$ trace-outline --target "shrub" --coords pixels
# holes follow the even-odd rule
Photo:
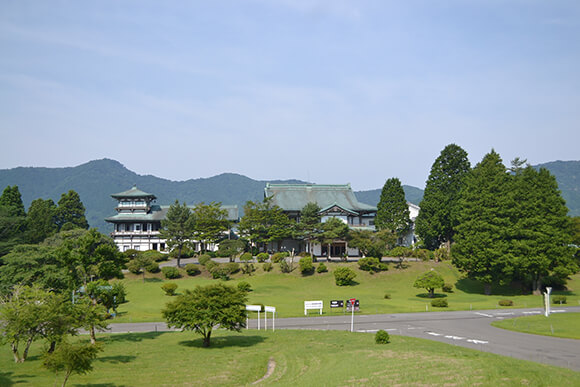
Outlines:
[[[448,307],[448,303],[447,299],[443,298],[438,298],[431,301],[431,305],[434,307]]]
[[[411,248],[400,246],[398,246],[389,251],[389,255],[393,257],[409,257],[413,254],[413,250]]]
[[[378,344],[388,344],[390,341],[390,337],[388,333],[384,330],[380,329],[382,330],[377,331],[375,335],[375,343]]]
[[[453,293],[453,285],[451,284],[445,283],[441,288],[443,292],[448,293]]]
[[[163,267],[161,270],[166,279],[175,279],[180,277],[180,274],[178,268],[174,267]]]
[[[285,258],[284,258],[279,261],[281,273],[289,273],[293,270],[292,269],[288,263]]]
[[[566,304],[567,302],[567,297],[563,295],[556,295],[552,296],[552,303],[555,304]]]
[[[450,258],[449,252],[446,247],[442,247],[434,251],[434,256],[437,261],[449,260],[448,259]]]
[[[240,271],[240,264],[235,262],[228,262],[223,265],[224,269],[229,273],[227,274],[234,274]]]
[[[270,272],[272,270],[273,266],[274,265],[270,262],[265,262],[267,263],[264,263],[262,267],[265,272]]]
[[[189,258],[194,256],[195,252],[192,248],[187,247],[183,247],[181,251],[181,258]],[[178,253],[179,253],[179,249],[174,249],[169,252],[169,256],[173,258],[176,258]]]
[[[210,256],[206,254],[203,254],[199,256],[198,259],[199,264],[206,266],[208,262],[212,261]]]
[[[174,283],[170,282],[166,283],[164,283],[161,287],[163,291],[164,291],[166,295],[171,296],[175,295],[175,292],[178,287],[178,285]]]
[[[279,253],[274,253],[270,258],[271,262],[274,263],[279,263],[285,258],[284,253],[277,252]]]
[[[299,260],[299,264],[300,270],[303,275],[310,274],[314,272],[314,268],[313,264],[312,259],[309,255],[308,257],[303,257]]]
[[[328,271],[328,270],[325,264],[324,263],[320,263],[317,268],[317,270],[316,268],[317,273],[323,273]]]
[[[146,266],[146,271],[150,273],[158,273],[160,270],[159,264],[156,262],[153,261]]]
[[[169,255],[163,253],[156,250],[149,250],[141,252],[141,256],[149,258],[156,262],[166,261],[169,257]]]
[[[359,269],[364,271],[368,271],[372,273],[381,271],[381,263],[379,259],[374,257],[365,257],[358,260]]]
[[[237,286],[240,291],[247,292],[251,292],[252,290],[250,283],[249,283],[245,281],[240,281]]]
[[[205,265],[206,270],[211,273],[214,267],[219,266],[219,264],[217,262],[213,261],[210,259]]]
[[[258,262],[266,262],[269,258],[269,254],[262,252],[263,253],[259,253],[256,257]]]
[[[209,267],[208,266],[208,270],[212,276],[212,278],[216,279],[229,280],[229,275],[231,274],[228,269],[224,265],[217,263],[213,262],[215,263]]]
[[[134,274],[140,274],[141,272],[141,266],[140,264],[136,259],[129,261],[126,266],[129,271]]]
[[[422,260],[423,261],[427,261],[434,258],[434,253],[426,249],[414,249],[411,256]]]
[[[242,273],[250,275],[252,273],[256,270],[253,263],[245,263],[241,268]]]
[[[225,249],[218,249],[216,253],[216,256],[222,258],[226,258],[231,256],[230,251]]]
[[[200,274],[201,272],[200,268],[196,264],[190,263],[185,266],[185,270],[188,275],[190,276],[194,276]]]
[[[391,299],[391,294],[389,293],[385,293],[384,298],[385,299]]]
[[[214,252],[212,251],[208,251],[205,253],[211,257],[209,258],[214,258],[218,255]]]
[[[501,306],[513,306],[513,301],[511,300],[505,299],[501,299],[503,300],[499,300],[498,303]]]
[[[380,262],[379,267],[380,271],[387,271],[389,270],[389,266],[388,263],[382,262]]]
[[[243,261],[251,261],[253,258],[252,254],[248,252],[245,252],[240,256],[240,260]]]
[[[335,282],[337,286],[347,286],[352,284],[356,275],[356,274],[353,270],[348,267],[338,267],[334,272]]]

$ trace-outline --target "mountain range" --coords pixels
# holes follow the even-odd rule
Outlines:
[[[95,227],[104,232],[112,231],[111,225],[104,222],[104,218],[113,215],[116,202],[110,195],[130,189],[134,185],[142,190],[156,195],[158,204],[171,204],[176,200],[190,204],[213,201],[238,205],[241,213],[244,203],[249,200],[256,201],[262,200],[266,183],[279,183],[298,184],[307,182],[296,180],[279,180],[259,181],[239,174],[227,173],[208,178],[191,179],[184,181],[173,181],[149,175],[141,175],[129,170],[116,160],[102,159],[88,162],[79,166],[62,168],[22,167],[0,170],[0,190],[9,185],[18,185],[25,207],[28,208],[32,200],[39,198],[51,199],[57,202],[62,194],[71,190],[78,192],[85,207],[87,219],[91,227]],[[580,161],[557,161],[536,166],[546,167],[556,176],[563,196],[567,201],[570,215],[580,215],[580,194],[579,189]],[[355,192],[359,201],[376,206],[380,198],[381,188],[373,190]],[[419,204],[423,195],[423,189],[405,185],[403,187],[408,202]]]

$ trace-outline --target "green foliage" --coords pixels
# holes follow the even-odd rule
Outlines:
[[[434,259],[434,254],[431,250],[423,249],[419,248],[412,251],[412,257],[418,258],[422,260],[423,261],[427,261],[433,259]]]
[[[444,247],[443,247],[434,251],[434,256],[436,261],[440,261],[449,260],[450,258],[450,253],[448,249]]]
[[[26,219],[27,239],[29,243],[39,243],[48,237],[55,234],[58,230],[57,221],[57,208],[54,202],[50,199],[45,200],[41,199],[35,199],[30,205]]]
[[[398,246],[390,250],[388,254],[393,257],[410,257],[414,254],[412,248],[408,247],[400,246]]]
[[[242,265],[241,269],[242,273],[249,275],[250,275],[256,270],[254,264],[252,263],[246,262]]]
[[[365,257],[367,258],[362,258],[358,260],[359,269],[364,271],[368,271],[372,273],[378,272],[382,270],[381,262],[378,258],[370,257]]]
[[[272,197],[267,197],[260,203],[249,201],[244,205],[244,215],[240,221],[238,229],[241,236],[258,245],[263,246],[268,243],[282,240],[291,236],[294,222],[290,220],[280,207],[272,204]]]
[[[235,262],[228,262],[230,263],[225,263],[224,266],[229,273],[230,274],[234,274],[240,271],[240,264]]]
[[[284,273],[290,273],[292,270],[292,268],[284,257],[279,262],[281,272]]]
[[[312,259],[311,257],[303,257],[299,260],[299,264],[300,272],[304,275],[312,274],[314,272],[314,268],[313,264]]]
[[[258,262],[265,262],[269,259],[269,255],[268,253],[262,252],[263,253],[259,253],[256,257]]]
[[[453,293],[453,286],[452,284],[444,283],[441,288],[444,293]]]
[[[14,246],[25,242],[25,233],[27,224],[24,209],[18,188],[17,186],[7,186],[0,197],[0,257],[8,253]]]
[[[151,262],[150,264],[146,266],[145,270],[150,273],[157,273],[160,271],[160,267],[158,263],[156,262]]]
[[[195,276],[201,273],[201,271],[198,265],[192,263],[185,265],[185,270],[188,275],[191,276]]]
[[[397,237],[389,230],[383,230],[376,232],[368,230],[351,230],[350,235],[349,246],[356,248],[364,255],[368,257],[374,257],[380,259],[387,254],[388,250],[393,247],[396,242]]]
[[[411,224],[409,210],[404,191],[398,178],[391,178],[386,181],[383,187],[380,200],[377,206],[377,214],[375,220],[375,225],[378,230],[390,230],[401,236],[409,231]]]
[[[273,266],[274,265],[270,262],[265,262],[262,266],[263,270],[266,272],[268,272],[272,270]]]
[[[384,295],[384,299],[391,299],[391,294],[389,293],[385,293]]]
[[[442,151],[433,164],[426,185],[423,199],[419,205],[421,209],[416,221],[416,231],[428,249],[434,250],[446,243],[448,248],[454,237],[458,223],[459,200],[459,193],[464,184],[464,179],[470,169],[470,164],[467,153],[460,147],[454,144],[449,144]]]
[[[184,248],[190,244],[194,236],[194,218],[189,207],[184,202],[182,205],[176,200],[174,204],[172,204],[167,212],[166,217],[161,222],[160,237],[166,240],[167,247],[171,250],[177,250],[177,266],[180,266],[181,255]]]
[[[60,229],[62,229],[66,223],[67,224],[75,228],[89,229],[89,226],[85,216],[85,208],[77,192],[73,190],[69,190],[68,193],[63,193],[58,203],[58,207],[56,213],[57,223]]]
[[[318,240],[320,243],[329,245],[337,241],[342,241],[347,239],[349,235],[349,228],[347,224],[338,218],[332,217],[322,224],[322,232],[318,236]],[[328,257],[330,257],[330,249],[328,249]]]
[[[176,279],[180,277],[181,276],[179,271],[178,268],[174,267],[164,267],[161,269],[163,274],[166,279]]]
[[[161,287],[167,296],[174,296],[178,286],[176,283],[170,282],[166,282],[168,283],[164,283]]]
[[[240,258],[241,261],[251,261],[253,258],[252,254],[248,252],[246,252],[242,254]],[[259,254],[263,254],[265,253],[261,253]]]
[[[139,252],[142,256],[150,259],[156,262],[166,261],[168,259],[168,255],[156,250],[149,250],[145,251]],[[126,250],[129,251],[131,250]]]
[[[321,222],[320,208],[317,203],[309,202],[302,209],[300,213],[299,222],[297,225],[296,230],[297,234],[294,237],[306,240],[308,244],[308,251],[312,252],[312,242],[318,238],[319,238],[322,231]]]
[[[567,302],[567,297],[564,295],[554,295],[550,297],[553,304],[566,304]]]
[[[246,314],[245,309],[246,293],[235,288],[220,284],[216,284],[203,287],[198,286],[193,290],[185,290],[184,295],[179,295],[175,301],[168,303],[162,313],[169,326],[179,328],[183,330],[190,330],[203,335],[203,347],[209,347],[212,330],[217,325],[223,329],[239,331],[245,326]]]
[[[18,186],[14,185],[15,186],[7,186],[0,197],[0,206],[10,208],[11,216],[18,216],[22,217],[26,216],[25,210],[19,190]]]
[[[328,270],[325,264],[323,262],[321,263],[320,263],[316,269],[316,272],[319,273],[323,273],[328,272]]]
[[[201,242],[202,251],[205,251],[205,245],[209,243],[215,243],[221,239],[223,235],[230,227],[230,223],[227,219],[227,210],[221,208],[221,203],[217,202],[212,202],[208,204],[201,202],[195,206],[192,212],[193,225],[194,229],[194,237],[196,240]]]
[[[499,306],[513,306],[513,300],[503,299],[498,301]]]
[[[211,258],[210,256],[206,254],[203,254],[198,257],[198,261],[200,265],[205,266],[207,265],[207,263],[211,262]]]
[[[62,341],[57,345],[55,350],[51,353],[47,353],[44,357],[43,362],[43,367],[54,372],[57,376],[59,371],[64,371],[64,377],[62,385],[64,387],[72,373],[81,374],[86,374],[93,370],[92,363],[97,357],[98,353],[102,351],[102,347],[98,345],[92,345],[81,343],[70,344],[68,341]]]
[[[278,253],[274,253],[270,258],[271,262],[274,263],[279,263],[287,257],[286,253],[282,252],[276,252]]]
[[[252,290],[251,284],[246,281],[240,281],[237,286],[240,291],[247,293],[251,292]]]
[[[335,282],[337,286],[349,286],[353,284],[356,277],[356,273],[351,269],[348,267],[338,267],[334,272]]]
[[[375,343],[378,344],[388,344],[390,341],[390,337],[388,333],[384,330],[380,329],[382,330],[377,331],[375,335]]]
[[[427,290],[431,299],[434,295],[434,291],[436,288],[440,288],[444,285],[444,281],[443,277],[434,270],[431,270],[424,273],[417,278],[414,283],[413,286],[417,288],[423,288]]]
[[[431,301],[431,305],[434,307],[448,307],[448,303],[447,299],[443,298],[436,298]]]

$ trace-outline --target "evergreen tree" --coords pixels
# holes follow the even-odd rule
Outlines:
[[[22,202],[20,193],[17,186],[7,186],[0,197],[0,256],[7,254],[14,246],[24,241],[24,233],[26,229],[26,221],[24,207]]]
[[[272,204],[272,197],[266,197],[260,204],[249,200],[244,206],[244,215],[241,220],[238,228],[241,235],[252,243],[259,247],[261,246],[265,248],[265,245],[270,242],[279,242],[291,236],[294,228],[292,222],[279,206]]]
[[[547,170],[543,168],[537,171],[529,165],[527,168],[518,170],[514,176],[514,197],[515,201],[512,213],[513,226],[513,254],[517,259],[517,264],[519,276],[531,283],[534,294],[540,294],[543,280],[551,275],[561,283],[565,281],[568,276],[578,272],[578,266],[573,257],[574,250],[569,246],[572,240],[570,220],[567,216],[567,209],[565,203],[560,194],[555,177]]]
[[[195,239],[201,242],[201,251],[204,252],[206,243],[215,243],[224,237],[224,233],[229,229],[230,223],[227,219],[227,210],[221,208],[221,203],[213,202],[206,204],[202,201],[193,209],[192,213]]]
[[[378,230],[388,229],[394,232],[400,237],[410,230],[411,224],[408,205],[405,199],[405,193],[398,178],[392,178],[387,180],[383,187],[378,205],[378,209],[375,221],[375,225]]]
[[[491,284],[496,283],[507,283],[513,278],[515,261],[511,252],[512,214],[514,203],[511,193],[512,189],[511,177],[506,170],[499,155],[493,150],[466,175],[464,186],[460,195],[458,221],[453,249],[453,264],[463,271],[467,273],[468,277],[483,282],[485,286],[485,294],[491,294]]]
[[[170,206],[165,219],[161,221],[161,229],[160,234],[161,238],[166,239],[167,246],[171,249],[177,249],[177,266],[180,267],[180,261],[183,248],[189,245],[193,239],[194,235],[194,219],[191,212],[191,209],[184,203],[181,205],[176,199],[175,203]]]
[[[471,167],[465,151],[457,145],[451,144],[444,148],[433,164],[426,185],[423,198],[420,204],[420,211],[416,221],[416,231],[428,249],[434,250],[445,244],[449,251],[457,224],[457,216],[459,193],[463,185],[464,179]]]
[[[19,186],[7,186],[0,197],[0,206],[6,207],[10,207],[10,212],[12,216],[23,217],[26,215],[25,210],[18,187]]]
[[[321,231],[321,222],[320,207],[315,203],[309,201],[302,209],[300,215],[300,221],[298,225],[299,231],[303,238],[307,241],[308,245],[308,250],[312,258],[313,255],[312,250],[312,241],[317,238],[317,236]]]
[[[63,193],[58,203],[57,216],[57,222],[59,229],[65,229],[77,228],[88,229],[89,226],[85,216],[85,208],[82,202],[81,202],[79,194],[73,190],[69,190],[69,193]]]
[[[57,208],[54,202],[50,199],[45,200],[41,199],[35,199],[29,208],[26,220],[27,224],[27,238],[29,243],[37,243],[41,242],[46,238],[54,234],[58,230],[57,221]]]

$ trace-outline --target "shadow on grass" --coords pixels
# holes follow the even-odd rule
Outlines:
[[[124,387],[127,385],[120,385],[112,383],[100,383],[94,384],[90,383],[88,384],[82,384],[83,387]]]
[[[199,338],[194,340],[182,341],[177,344],[188,347],[197,348],[201,348],[209,350],[222,348],[229,347],[249,347],[263,342],[266,338],[259,336],[217,336],[211,338],[210,347],[203,347],[203,338]]]
[[[12,372],[0,372],[0,386],[5,386],[9,387],[14,385],[15,383],[12,379]]]
[[[127,363],[128,363],[136,359],[136,356],[122,355],[118,355],[120,356],[110,356],[100,357],[96,359],[97,361],[114,364]]]
[[[522,285],[518,283],[514,283],[509,285],[492,284],[491,295],[508,296],[517,296],[527,294],[522,291]],[[484,295],[484,284],[478,281],[472,279],[466,278],[458,280],[455,284],[456,289],[471,294],[477,294]]]
[[[429,293],[423,293],[415,295],[420,298],[432,299],[441,298],[446,298],[447,296],[447,294],[434,293],[432,297],[431,298]]]
[[[146,340],[150,340],[155,339],[169,332],[145,332],[141,333],[128,333],[109,335],[99,338],[107,343],[124,342],[140,342]]]
[[[158,278],[147,278],[146,277],[145,282],[149,282],[154,283],[163,282],[163,280]]]

